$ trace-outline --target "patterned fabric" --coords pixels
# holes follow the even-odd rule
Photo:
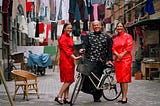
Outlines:
[[[115,37],[113,41],[113,45],[112,49],[113,53],[115,52],[120,53],[118,54],[125,52],[123,51],[128,51],[128,53],[123,56],[121,60],[122,61],[117,61],[118,57],[116,56],[115,55],[114,62],[114,63],[116,75],[117,82],[121,83],[122,82],[131,82],[131,71],[132,57],[132,53],[131,53],[133,45],[133,40],[131,35],[123,32],[124,33],[119,34]]]
[[[60,71],[60,78],[61,82],[74,82],[74,73],[75,65],[73,57],[72,59],[71,56],[73,53],[74,55],[74,45],[72,37],[70,37],[67,33],[63,33],[65,34],[62,34],[58,41],[58,45],[60,50],[59,65]]]
[[[101,58],[103,61],[112,60],[112,52],[109,48],[113,47],[112,46],[112,41],[110,37],[104,33],[102,32],[97,33],[95,32],[91,32],[90,34],[86,36],[85,49],[89,49],[87,50],[86,51],[86,56],[89,60],[90,58],[90,61],[94,62],[101,61]]]

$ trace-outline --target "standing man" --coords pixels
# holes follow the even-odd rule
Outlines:
[[[102,26],[101,25],[100,21],[95,21],[92,23],[93,27],[93,31],[86,35],[86,40],[83,45],[82,49],[79,50],[80,54],[84,49],[85,51],[85,57],[94,64],[95,64],[95,67],[93,73],[100,78],[103,72],[104,66],[104,64],[112,64],[113,57],[112,54],[112,40],[109,35],[106,34],[101,31]],[[97,90],[87,76],[86,78],[85,76],[85,80],[83,84],[82,91],[86,93],[92,94],[93,96],[94,102],[101,102],[100,97],[101,99],[102,94],[102,90]],[[95,79],[94,81],[97,83],[99,82]],[[93,78],[93,79],[95,78],[91,75]]]

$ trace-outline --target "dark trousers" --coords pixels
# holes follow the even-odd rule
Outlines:
[[[82,90],[85,94],[86,93],[93,95],[94,100],[96,100],[100,99],[103,93],[103,90],[97,90],[90,80],[87,76],[82,76],[85,77],[82,88]],[[103,64],[101,62],[97,62],[96,65],[96,67],[94,71],[92,72],[99,78],[100,78],[102,74],[103,70]],[[97,85],[99,82],[96,78],[91,75],[90,76],[95,83]]]
[[[51,39],[53,40],[57,40],[57,24],[59,23],[55,22],[51,22]]]

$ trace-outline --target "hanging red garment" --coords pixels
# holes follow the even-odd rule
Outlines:
[[[26,12],[32,12],[32,2],[29,2],[26,0]]]
[[[118,54],[125,52],[123,51],[128,51],[128,53],[124,55],[120,61],[117,61],[117,57],[115,55],[114,62],[116,75],[117,81],[117,82],[121,83],[119,82],[131,82],[131,69],[132,59],[132,55],[131,50],[132,52],[133,41],[132,36],[128,34],[123,32],[123,33],[120,34],[116,36],[113,40],[113,45],[112,49],[113,53],[115,52],[120,53]]]
[[[47,24],[46,31],[46,42],[48,42],[48,38],[49,34],[48,36],[50,30],[51,33],[51,24]]]
[[[60,69],[60,76],[61,82],[74,82],[74,71],[75,67],[74,60],[71,56],[73,53],[74,55],[74,45],[72,37],[71,37],[66,33],[64,33],[64,35],[63,33],[58,41],[58,44],[60,51],[59,65]]]
[[[45,33],[44,32],[44,23],[39,23],[39,34]]]

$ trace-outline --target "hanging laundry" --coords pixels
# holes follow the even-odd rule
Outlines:
[[[41,19],[40,19],[40,21],[46,20],[45,19],[50,20],[50,4],[49,4],[50,3],[50,0],[40,0],[40,11],[42,9],[42,11],[41,12],[43,13],[40,16]],[[45,16],[46,18],[44,18]],[[54,0],[51,0],[54,1]],[[42,7],[43,7],[43,8]],[[43,11],[43,12],[42,12]]]
[[[22,5],[23,4],[19,4],[17,8],[19,16],[20,15],[24,15],[24,11]]]
[[[55,22],[51,22],[51,40],[54,40],[52,41],[57,40],[57,24],[59,23]]]
[[[50,20],[55,20],[56,16],[56,0],[50,0],[49,3],[50,1],[49,5],[50,3]]]
[[[104,4],[105,0],[87,0],[91,2],[91,4]]]
[[[39,19],[37,17],[36,22],[36,28],[35,37],[39,37]]]
[[[31,12],[32,10],[32,2],[28,2],[28,0],[26,0],[26,12]]]
[[[72,34],[75,36],[80,36],[81,32],[80,25],[80,20],[79,22],[78,20],[74,22],[72,26]]]
[[[98,9],[98,4],[93,4],[93,8],[94,20],[98,20],[98,12],[97,7]]]
[[[35,5],[33,1],[32,4],[32,8],[31,17],[31,21],[35,21]]]
[[[27,34],[28,36],[28,29],[27,22],[24,16],[23,15],[18,17],[21,17],[21,20],[19,22],[20,26],[19,24],[19,30],[23,33]]]
[[[62,0],[62,8],[63,6],[62,11],[62,20],[68,21],[69,19],[69,12],[68,14],[69,6],[69,0]]]
[[[15,19],[18,14],[19,16],[19,11],[17,14],[18,9],[17,8],[19,4],[22,5],[23,10],[24,11],[20,13],[23,13],[24,17],[26,17],[26,11],[25,13],[26,9],[26,0],[18,0],[20,1],[16,0],[13,0],[12,9],[13,10],[9,12],[12,12],[12,19]],[[2,1],[6,1],[8,0],[4,0]],[[17,3],[17,1],[18,1],[18,2]],[[21,11],[21,10],[20,9],[20,11]]]
[[[94,21],[93,10],[93,6],[91,4],[91,0],[89,0],[85,3],[87,3],[88,17],[88,21]]]
[[[48,42],[48,38],[51,38],[51,24],[47,24],[46,29],[46,42]]]
[[[147,1],[144,8],[145,11],[148,12],[149,15],[156,13],[155,12],[153,4],[153,0],[147,0]]]
[[[62,0],[60,0],[60,3],[58,15],[58,20],[61,20],[62,18]]]
[[[99,4],[98,7],[98,20],[103,20],[105,16],[105,4]]]
[[[45,33],[44,32],[44,23],[40,22],[39,25],[39,34]]]
[[[49,1],[51,0],[40,0],[40,4],[44,4],[45,7],[48,7],[49,5]],[[55,0],[53,0],[53,1],[54,1]]]
[[[45,16],[45,7],[43,2],[40,6],[39,13],[40,21],[43,21]]]
[[[85,7],[84,0],[79,0],[77,1],[80,13],[81,20],[84,22],[85,18],[84,20],[84,9]]]
[[[74,20],[81,20],[81,14],[80,16],[79,6],[77,0],[70,0],[69,5],[70,5],[69,10],[69,20],[72,24]]]
[[[87,4],[86,0],[84,0],[84,20],[88,20],[88,13]]]
[[[55,16],[55,20],[58,20],[59,11],[60,7],[60,2],[62,1],[58,0],[55,0],[55,4],[56,2],[55,7],[55,12],[56,10]]]
[[[0,5],[2,8],[2,4],[3,0],[0,0]]]
[[[28,37],[33,38],[34,38],[35,32],[36,28],[35,30],[36,26],[36,24],[33,20],[33,22],[28,23]]]

